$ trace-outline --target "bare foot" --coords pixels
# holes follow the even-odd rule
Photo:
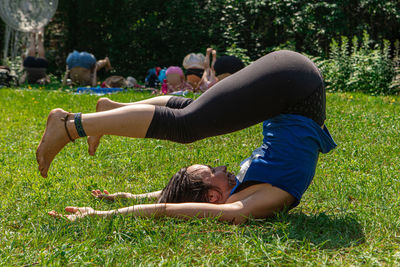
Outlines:
[[[105,57],[106,63],[105,70],[108,71],[112,69],[112,67],[110,61],[108,57]]]
[[[49,114],[46,125],[46,128],[38,147],[36,153],[36,158],[39,165],[39,169],[40,173],[43,177],[47,177],[47,173],[51,163],[54,158],[65,145],[70,142],[70,140],[67,134],[64,123],[64,119],[68,113],[72,120],[73,114],[67,112],[61,109],[53,109]]]
[[[216,50],[213,49],[212,52],[212,58],[211,69],[214,70],[214,66],[216,61]]]
[[[37,34],[37,36],[38,42],[42,42],[43,40],[43,32],[39,31]]]
[[[88,136],[87,140],[88,144],[88,151],[91,156],[94,156],[98,147],[102,136]],[[100,98],[97,103],[96,106],[96,112],[106,111],[111,109],[116,108],[111,104],[114,103],[113,101],[107,98]]]
[[[42,37],[44,34],[44,27],[41,27],[38,31],[37,33],[40,34],[37,36]]]
[[[211,48],[207,48],[206,53],[205,59],[204,62],[204,68],[205,70],[209,68],[210,66],[210,54],[211,54],[213,49]]]

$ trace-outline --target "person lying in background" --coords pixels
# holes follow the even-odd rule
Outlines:
[[[198,84],[200,81],[203,75],[204,71],[204,64],[205,56],[201,53],[191,53],[187,55],[186,55],[184,59],[182,64],[186,71],[186,79],[188,83],[193,87],[191,88],[197,88]]]
[[[101,88],[145,88],[136,82],[138,81],[134,78],[135,77],[129,76],[125,78],[122,76],[113,75],[105,79],[103,83],[101,84]]]
[[[31,33],[29,40],[29,46],[27,56],[26,58],[23,54],[24,61],[23,59],[23,68],[24,72],[20,80],[20,84],[27,82],[31,84],[45,84],[50,83],[50,80],[46,73],[48,66],[48,62],[45,56],[45,51],[43,43],[43,37],[44,29],[42,29],[37,33]]]
[[[192,86],[187,82],[186,82],[184,74],[181,68],[177,66],[170,66],[166,71],[166,72],[167,94],[176,92],[191,91],[193,90]]]
[[[97,72],[103,68],[107,71],[111,69],[111,64],[109,58],[107,57],[101,60],[96,61],[96,59],[93,54],[86,52],[79,52],[75,50],[69,54],[66,60],[67,69],[63,80],[63,85],[67,84],[70,78],[72,85],[83,86],[91,86],[95,87],[97,84]]]
[[[216,84],[218,80],[217,79],[215,75],[214,64],[215,66],[216,58],[216,51],[211,48],[207,48],[206,53],[206,57],[205,55],[203,70],[204,68],[203,74],[200,80],[197,84],[197,87],[193,88],[195,92],[201,91],[199,92],[205,92],[215,84]],[[210,65],[210,55],[212,52],[212,57],[211,68]]]
[[[204,63],[204,72],[201,80],[198,84],[194,91],[198,91],[204,92],[210,88],[218,82],[231,75],[235,73],[245,67],[243,62],[238,58],[234,56],[224,56],[217,58],[216,51],[211,48],[207,48],[206,55]],[[211,67],[210,66],[210,54],[212,54],[212,58]]]

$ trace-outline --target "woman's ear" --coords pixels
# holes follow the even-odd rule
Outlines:
[[[209,189],[208,192],[208,197],[209,203],[215,204],[218,203],[221,198],[221,193],[214,189]]]

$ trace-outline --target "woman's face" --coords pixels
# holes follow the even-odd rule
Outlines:
[[[173,86],[178,85],[182,83],[182,78],[179,74],[175,73],[171,73],[173,74],[169,74],[166,76],[167,78],[168,83]]]
[[[221,204],[226,202],[230,195],[230,193],[236,184],[236,179],[235,175],[227,171],[227,166],[219,166],[214,168],[210,166],[206,165],[200,165],[196,164],[188,167],[187,170],[189,173],[201,176],[203,178],[203,182],[211,185],[213,188],[209,194],[215,194],[214,202],[211,197],[211,202],[218,204]]]

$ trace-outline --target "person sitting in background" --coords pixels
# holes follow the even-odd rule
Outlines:
[[[75,50],[69,54],[66,60],[67,68],[63,81],[63,84],[67,84],[67,78],[71,79],[72,83],[77,85],[84,86],[90,85],[94,87],[97,83],[97,71],[103,68],[109,71],[112,67],[109,58],[107,57],[101,60],[97,61],[93,54],[86,52],[79,52]]]
[[[105,79],[105,80],[101,85],[102,88],[127,88],[127,80],[122,76],[113,75]]]
[[[158,79],[160,84],[164,84],[163,83],[166,78],[166,72],[167,68],[165,67],[161,69],[158,74]]]
[[[48,66],[48,62],[45,56],[45,51],[43,43],[43,28],[37,33],[30,33],[30,43],[26,59],[23,54],[24,61],[23,59],[23,66],[24,72],[20,80],[20,83],[25,83],[26,81],[31,84],[45,84],[50,82],[50,80],[46,73]]]
[[[204,64],[205,56],[201,53],[191,53],[186,56],[185,57],[182,64],[183,66],[186,70],[186,79],[189,84],[194,88],[196,88],[202,77],[204,72]]]
[[[158,66],[156,67],[155,68],[155,69],[157,77],[159,77],[160,72],[162,69],[162,68]]]
[[[156,68],[152,68],[148,70],[147,75],[145,78],[145,86],[148,87],[152,88],[160,86],[159,85],[160,81],[159,81]]]
[[[206,55],[204,63],[204,72],[201,80],[195,90],[195,91],[199,91],[204,92],[210,88],[219,81],[220,81],[236,72],[245,67],[243,62],[238,58],[234,56],[223,56],[216,59],[216,51],[211,48],[207,48]],[[212,57],[211,68],[210,66],[210,53],[212,53]]]
[[[130,88],[142,88],[145,86],[140,85],[134,77],[130,76],[129,75],[126,79],[127,83],[127,87]]]
[[[214,65],[216,61],[216,51],[211,48],[207,48],[204,63],[204,67],[203,65],[204,71],[201,79],[198,83],[197,86],[194,91],[196,92],[197,91],[204,92],[214,85],[218,81],[215,75]],[[212,52],[213,60],[212,58],[211,69],[210,66],[210,55]]]
[[[166,74],[166,78],[168,87],[167,92],[167,93],[171,93],[181,91],[191,90],[193,89],[191,85],[190,84],[186,82],[184,74],[181,68],[177,66],[171,66],[167,69]]]
[[[125,78],[122,76],[113,75],[113,76],[108,77],[101,85],[102,88],[142,88],[142,86],[138,84],[136,79],[134,77],[130,76],[129,76]]]

